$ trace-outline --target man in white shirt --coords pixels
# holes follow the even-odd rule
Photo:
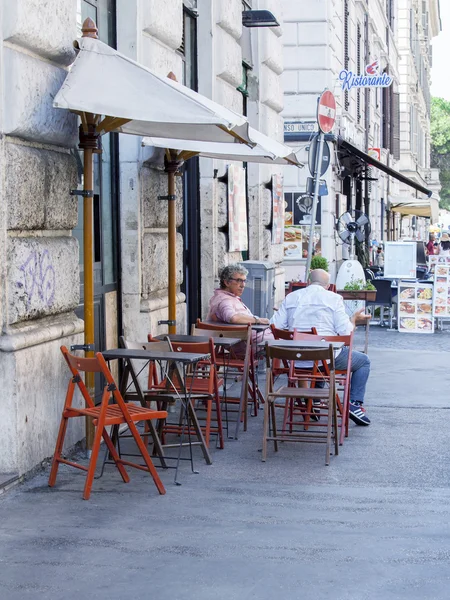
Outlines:
[[[329,274],[320,268],[310,272],[310,281],[307,287],[288,294],[270,321],[276,327],[282,329],[305,331],[315,327],[319,335],[329,336],[344,335],[350,335],[358,318],[371,317],[363,314],[365,309],[358,310],[350,319],[346,312],[342,297],[335,293],[328,291],[329,283]],[[370,422],[363,407],[366,385],[370,372],[370,361],[366,354],[356,351],[352,351],[352,362],[351,369],[352,373],[350,393],[350,418],[359,425],[368,426]],[[348,353],[348,348],[344,347],[336,357],[335,364],[336,370],[343,370],[347,369]]]

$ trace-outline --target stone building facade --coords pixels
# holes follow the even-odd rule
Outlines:
[[[335,232],[336,219],[349,208],[361,210],[369,216],[372,229],[371,240],[398,239],[401,230],[400,215],[389,212],[390,202],[400,197],[425,197],[413,188],[340,150],[339,139],[344,140],[365,153],[371,153],[392,169],[400,172],[421,186],[435,190],[439,189],[437,173],[429,169],[429,138],[430,122],[429,101],[430,63],[431,57],[430,40],[440,32],[438,0],[417,1],[413,0],[366,1],[362,0],[317,0],[303,5],[285,0],[283,4],[284,28],[284,63],[283,84],[285,96],[285,141],[304,150],[301,157],[307,161],[311,135],[315,128],[317,98],[326,87],[335,94],[337,104],[336,123],[331,142],[331,165],[324,177],[328,186],[328,196],[322,197],[321,251],[331,262],[331,272],[335,273],[346,250],[337,240]],[[356,88],[344,90],[338,76],[343,69],[364,75],[366,66],[376,62],[380,74],[384,72],[394,80],[389,88]],[[305,191],[308,171],[289,172],[285,179],[285,191]]]
[[[89,16],[97,22],[100,39],[163,76],[172,71],[178,80],[237,112],[246,113],[253,127],[279,140],[283,140],[282,27],[242,30],[242,11],[264,4],[281,22],[281,0],[164,0],[1,0],[0,75],[4,92],[2,96],[0,154],[0,287],[1,291],[0,380],[2,385],[0,471],[23,475],[53,453],[68,376],[58,348],[83,342],[82,297],[82,200],[69,192],[82,185],[82,157],[78,151],[78,124],[75,115],[53,108],[52,102],[75,56],[72,42],[80,33],[81,21]],[[103,156],[97,156],[95,166],[95,308],[97,349],[117,346],[120,332],[130,339],[145,339],[148,331],[157,334],[168,330],[157,322],[167,319],[167,206],[158,197],[167,193],[167,182],[157,151],[142,147],[138,137],[113,134],[103,138]],[[221,181],[228,163],[200,158],[178,180],[177,313],[178,331],[186,331],[194,315],[204,317],[220,266],[244,258],[273,261],[277,266],[278,295],[283,293],[282,246],[271,244],[271,194],[265,185],[280,168],[252,165],[247,169],[249,255],[227,252],[226,184]],[[85,435],[82,419],[70,429],[68,444],[73,445]]]

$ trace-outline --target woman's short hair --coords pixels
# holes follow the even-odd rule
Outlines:
[[[244,267],[238,264],[230,264],[221,269],[219,274],[220,282],[220,288],[225,289],[226,287],[225,282],[231,279],[235,278],[236,275],[240,275],[246,277],[249,271]]]

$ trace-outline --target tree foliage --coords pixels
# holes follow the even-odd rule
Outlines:
[[[432,98],[431,109],[431,167],[440,169],[440,181],[442,188],[440,194],[440,206],[450,211],[450,103],[443,98]]]

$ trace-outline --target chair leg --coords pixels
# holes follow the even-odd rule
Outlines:
[[[277,432],[276,422],[275,407],[275,402],[271,402],[271,413],[273,426],[273,430],[274,444],[274,449],[276,453],[278,450]]]
[[[54,486],[56,482],[57,474],[65,437],[68,422],[68,418],[63,416],[61,420],[59,432],[52,461],[52,464],[48,484],[51,488]]]
[[[339,455],[339,432],[338,428],[337,407],[335,401],[333,404],[333,408],[332,412],[334,427],[334,437],[335,455]]]
[[[210,438],[211,427],[212,409],[212,398],[208,398],[206,402],[207,402],[206,412],[205,433],[204,438],[205,436],[205,442],[207,447],[209,448]]]
[[[154,482],[160,494],[163,495],[166,493],[164,486],[161,481],[158,474],[145,445],[142,440],[135,426],[134,422],[126,420],[128,425],[131,433],[135,441],[142,456],[150,474],[151,474]]]
[[[262,461],[265,462],[267,453],[267,440],[269,428],[269,419],[270,405],[272,401],[268,396],[266,402],[264,409],[263,432],[262,455]]]
[[[88,500],[90,496],[92,486],[95,474],[96,465],[98,457],[102,435],[104,431],[104,417],[102,418],[100,417],[98,421],[97,426],[95,432],[91,455],[86,479],[84,488],[83,497],[84,500]]]
[[[328,466],[330,461],[330,452],[331,438],[331,434],[333,419],[333,405],[336,399],[330,399],[328,402],[328,410],[327,427],[326,450],[326,454],[325,465]]]
[[[124,482],[129,484],[130,479],[127,473],[123,464],[122,463],[118,453],[113,443],[111,438],[104,428],[103,433],[103,438],[111,456],[114,461],[116,466],[120,473]]]
[[[218,431],[219,441],[219,448],[224,450],[224,442],[223,427],[221,409],[219,392],[216,386],[214,395],[214,399],[216,410],[216,415]]]

